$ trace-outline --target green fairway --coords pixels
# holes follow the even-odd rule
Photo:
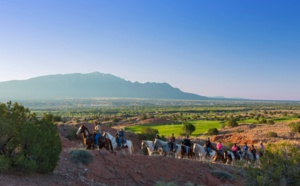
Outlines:
[[[126,129],[135,133],[139,133],[141,132],[141,128],[147,126],[158,130],[160,135],[170,136],[173,132],[175,136],[179,136],[182,131],[182,124],[144,124],[142,125],[137,125],[126,127]],[[197,136],[201,133],[205,133],[207,132],[209,128],[215,128],[219,129],[221,126],[221,122],[219,121],[208,121],[199,120],[195,121],[188,122],[191,123],[195,126],[196,130],[193,132],[192,136]]]

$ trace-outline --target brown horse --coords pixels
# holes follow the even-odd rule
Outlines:
[[[191,158],[192,159],[196,159],[195,153],[193,151],[193,147],[191,147],[193,146],[189,147],[188,154],[186,154],[186,146],[185,145],[181,145],[181,157],[182,159],[185,154],[189,159]]]
[[[84,144],[85,144],[87,149],[95,149],[94,139],[94,135],[89,132],[88,128],[83,125],[81,125],[76,133],[77,135],[81,134],[83,139]],[[106,148],[107,150],[111,149],[109,150],[113,151],[111,140],[102,136],[101,136],[98,141],[99,147],[101,150],[103,147]]]

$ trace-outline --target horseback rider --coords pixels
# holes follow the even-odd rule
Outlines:
[[[236,159],[238,156],[238,152],[237,154],[238,150],[238,147],[236,143],[235,142],[231,149]]]
[[[252,145],[250,148],[250,150],[253,155],[254,162],[256,159],[256,150],[253,144]]]
[[[155,141],[155,139],[159,139],[159,135],[157,133],[155,137],[153,140],[153,145]],[[158,146],[156,145],[154,145],[154,151],[157,151],[158,150]]]
[[[188,151],[191,145],[191,142],[188,135],[187,135],[183,142],[182,143],[183,146],[185,146],[186,152],[187,155],[188,153]]]
[[[94,138],[95,148],[99,148],[99,143],[98,145],[99,139],[101,136],[101,131],[102,133],[101,128],[100,122],[99,124],[98,121],[94,121]]]
[[[123,128],[120,128],[118,132],[117,131],[118,139],[118,144],[119,148],[122,148],[123,146],[123,142],[125,135],[124,130],[123,132]]]
[[[221,141],[220,140],[217,144],[216,149],[217,147],[218,153],[218,154],[222,156],[223,150],[223,146]]]
[[[175,143],[175,139],[174,134],[173,132],[171,136],[169,139],[169,143],[168,143],[171,151],[173,151],[173,147]]]
[[[265,146],[264,146],[262,141],[260,141],[260,152],[262,156],[265,152]]]
[[[249,147],[248,148],[247,143],[245,143],[243,147],[243,149],[246,153],[248,151]]]
[[[206,157],[210,156],[210,152],[211,144],[210,139],[209,137],[205,143],[206,149]]]

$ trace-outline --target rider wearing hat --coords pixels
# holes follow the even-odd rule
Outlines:
[[[172,133],[171,137],[169,139],[169,146],[171,151],[173,151],[173,146],[175,142],[175,140],[174,133]]]
[[[101,131],[102,133],[101,129],[101,125],[97,122],[99,121],[94,121],[94,136],[95,148],[99,148],[98,143],[100,136],[101,138]]]
[[[119,128],[121,129],[117,132],[118,138],[118,145],[120,149],[123,145],[123,139],[124,141],[125,134],[123,130],[123,128]]]

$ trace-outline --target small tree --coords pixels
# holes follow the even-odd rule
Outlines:
[[[182,131],[187,135],[191,135],[195,130],[196,129],[194,125],[190,123],[185,123],[187,124],[183,124]]]
[[[142,127],[140,137],[142,138],[140,139],[147,140],[153,140],[155,138],[156,134],[160,134],[159,133],[157,129],[154,129],[150,127]]]
[[[234,127],[238,126],[238,124],[235,118],[234,117],[230,117],[228,123],[229,128],[230,127]]]
[[[1,103],[0,108],[0,159],[4,166],[0,171],[4,172],[10,169],[12,170],[19,171],[26,173],[40,172],[41,173],[48,173],[53,171],[59,159],[59,155],[61,151],[61,143],[57,127],[50,121],[49,116],[39,121],[34,114],[30,113],[29,109],[22,106],[17,103],[8,102],[7,104]]]
[[[219,132],[217,128],[212,128],[208,129],[208,135],[218,135]]]

